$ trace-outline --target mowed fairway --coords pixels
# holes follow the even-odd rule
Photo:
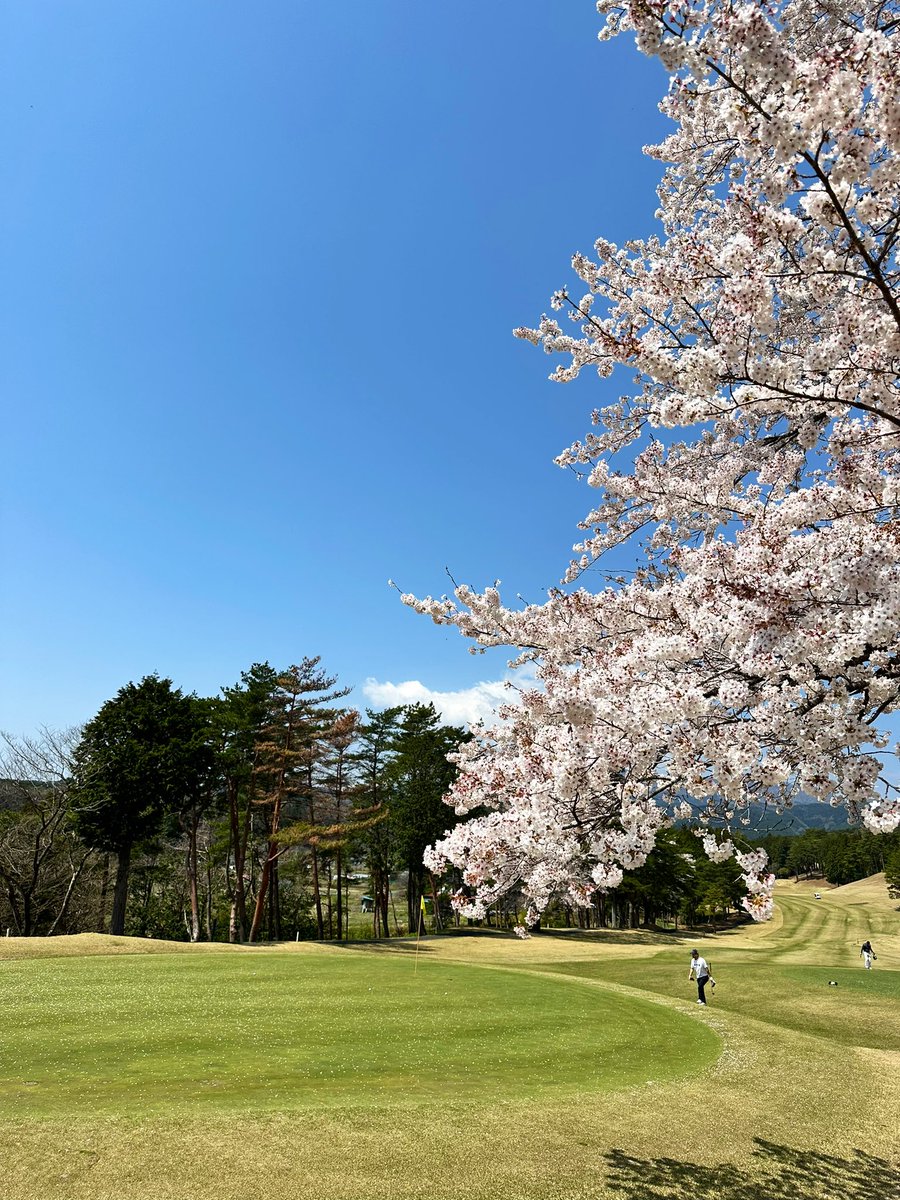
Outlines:
[[[713,965],[718,987],[708,1010],[698,1008],[686,976],[691,937],[649,933],[543,934],[523,943],[499,934],[424,940],[417,969],[410,946],[179,947],[95,937],[1,942],[0,1135],[4,1149],[0,1194],[5,1200],[287,1197],[494,1200],[613,1197],[687,1200],[711,1192],[720,1200],[900,1199],[900,916],[879,878],[813,896],[813,885],[781,886],[776,921],[696,941]],[[868,934],[879,954],[875,972],[862,971],[857,946]]]
[[[720,1041],[709,1028],[684,1021],[668,1009],[613,993],[564,986],[541,975],[512,979],[507,973],[439,963],[421,964],[401,954],[379,956],[331,949],[309,954],[260,950],[236,954],[117,956],[20,961],[3,966],[5,1015],[0,1032],[0,1059],[5,1067],[0,1089],[0,1117],[179,1114],[387,1105],[411,1106],[441,1099],[472,1102],[607,1090],[651,1079],[666,1080],[715,1061]]]

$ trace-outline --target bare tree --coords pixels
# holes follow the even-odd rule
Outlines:
[[[58,731],[42,728],[36,737],[20,737],[0,732],[0,877],[12,924],[21,937],[39,933],[53,934],[65,924],[75,890],[92,853],[78,838],[70,821],[72,752],[80,737],[79,728]]]

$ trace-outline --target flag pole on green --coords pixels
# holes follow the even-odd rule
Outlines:
[[[424,924],[427,913],[424,894],[420,894],[420,910],[419,919],[417,923],[417,936],[415,958],[414,975],[417,971],[419,944],[421,930]]]

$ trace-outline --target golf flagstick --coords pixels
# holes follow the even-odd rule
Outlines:
[[[417,935],[415,956],[414,975],[417,971],[419,944],[421,930],[425,920],[426,911],[424,894],[420,894],[420,908],[419,919],[417,923]]]

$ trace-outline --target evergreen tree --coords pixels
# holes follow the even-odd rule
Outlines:
[[[390,789],[391,826],[397,863],[407,874],[407,911],[410,930],[419,926],[425,873],[423,858],[426,848],[444,835],[456,822],[456,816],[444,799],[456,775],[456,767],[446,757],[471,737],[463,728],[440,725],[438,715],[433,705],[414,704],[404,708],[394,743],[394,756],[384,775]]]
[[[886,883],[889,895],[895,899],[900,899],[900,839],[893,846],[886,855],[884,869]]]
[[[632,911],[632,920],[639,913],[641,925],[651,926],[663,917],[676,916],[695,892],[696,886],[695,839],[684,830],[674,828],[662,832],[644,865],[636,870],[625,872],[622,883],[609,897],[614,907],[618,902],[620,892]]]
[[[336,715],[332,702],[349,694],[349,687],[333,690],[337,677],[329,677],[319,668],[320,656],[305,659],[279,675],[269,701],[269,719],[257,742],[255,771],[260,782],[260,790],[254,802],[264,807],[267,815],[267,841],[248,941],[255,941],[259,937],[268,898],[270,935],[277,940],[281,935],[278,880],[278,859],[285,847],[280,836],[283,812],[289,801],[306,799],[309,824],[316,823],[315,799],[318,791],[314,770],[322,754],[321,736],[332,724]],[[324,933],[317,847],[313,846],[312,857],[314,898],[320,938]]]
[[[194,700],[173,687],[171,680],[149,675],[138,684],[129,683],[101,707],[100,712],[86,725],[73,757],[77,830],[87,845],[117,854],[117,868],[110,928],[112,934],[124,934],[129,875],[133,847],[157,834],[167,812],[179,811],[198,798],[210,769],[209,748],[204,736],[203,721]]]
[[[225,858],[226,886],[230,903],[229,940],[243,942],[249,934],[248,891],[252,859],[250,847],[257,789],[260,781],[256,769],[263,731],[270,717],[271,700],[277,686],[278,673],[267,663],[254,663],[247,672],[242,672],[240,682],[232,687],[222,689],[222,696],[211,702],[210,721],[216,746],[225,806],[228,816],[228,835]]]
[[[402,708],[398,706],[378,712],[366,709],[366,721],[358,730],[357,748],[354,755],[358,775],[357,798],[363,808],[383,808],[388,798],[390,785],[387,774],[394,750]],[[375,937],[390,937],[389,911],[390,907],[390,879],[394,847],[392,822],[388,819],[375,823],[360,840],[359,849],[365,859],[371,883],[373,906],[373,932]]]

